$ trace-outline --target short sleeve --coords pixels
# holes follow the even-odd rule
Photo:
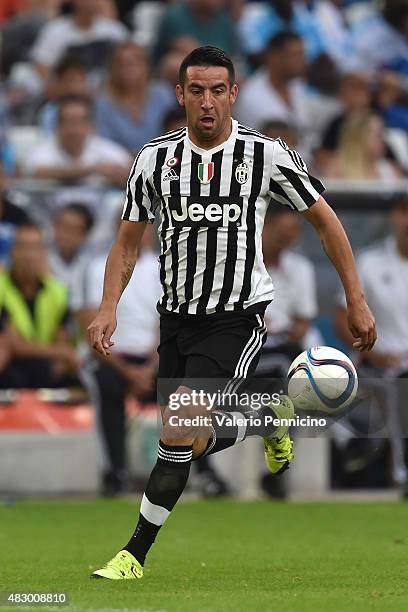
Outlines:
[[[153,222],[155,217],[153,212],[154,198],[154,192],[152,187],[148,180],[147,175],[149,164],[149,155],[150,149],[143,148],[136,158],[129,175],[126,188],[126,199],[124,205],[122,217],[123,220],[138,221]]]
[[[289,207],[293,210],[304,211],[313,205],[318,199],[325,189],[322,183],[314,177],[308,174],[306,165],[299,153],[289,149],[285,142],[278,138],[274,143],[273,157],[272,162],[271,175],[269,185],[269,193],[272,198],[280,203]]]

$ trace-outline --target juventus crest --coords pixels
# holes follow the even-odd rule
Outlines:
[[[235,171],[235,177],[238,183],[241,184],[245,184],[247,181],[249,177],[249,168],[248,164],[244,161],[242,161],[237,167]]]

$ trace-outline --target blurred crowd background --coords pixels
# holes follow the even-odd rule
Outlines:
[[[234,111],[235,118],[273,138],[280,137],[302,154],[310,170],[327,184],[327,198],[339,212],[355,248],[366,296],[379,324],[379,340],[375,352],[362,358],[361,366],[370,378],[405,377],[408,367],[408,0],[268,0],[189,0],[169,2],[124,0],[1,0],[0,15],[0,389],[64,388],[86,393],[97,410],[105,458],[101,474],[101,492],[111,495],[126,490],[128,481],[125,446],[128,396],[137,398],[139,409],[154,402],[157,335],[156,303],[159,293],[155,231],[147,230],[140,262],[120,305],[114,353],[109,362],[90,356],[83,333],[96,311],[101,295],[105,259],[120,217],[125,183],[133,158],[146,141],[185,124],[183,110],[177,107],[174,91],[181,59],[196,46],[212,43],[226,50],[236,62],[240,92]],[[323,342],[350,351],[351,339],[347,330],[343,297],[315,236],[300,218],[273,203],[263,235],[265,260],[277,288],[277,301],[267,309],[269,336],[259,371],[262,376],[280,376],[292,359],[304,347]],[[362,440],[350,432],[333,443],[332,484],[339,486],[405,486],[407,478],[400,403],[387,395],[380,405],[390,440]],[[198,466],[202,492],[209,494],[228,493],[229,486],[208,461]],[[277,494],[265,477],[264,490]],[[10,394],[3,390],[2,401],[10,402]]]

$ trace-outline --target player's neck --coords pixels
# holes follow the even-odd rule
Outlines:
[[[231,134],[233,129],[232,118],[230,117],[222,131],[218,134],[212,139],[201,139],[199,135],[194,130],[192,126],[188,126],[188,136],[191,142],[196,146],[202,149],[210,150],[222,144],[227,141]]]

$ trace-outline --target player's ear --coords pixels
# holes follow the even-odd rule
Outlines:
[[[184,100],[183,87],[179,84],[177,84],[176,87],[176,95],[178,102],[180,106],[184,106]]]
[[[231,87],[230,92],[230,103],[233,104],[234,104],[237,97],[238,91],[238,86],[236,83]]]

